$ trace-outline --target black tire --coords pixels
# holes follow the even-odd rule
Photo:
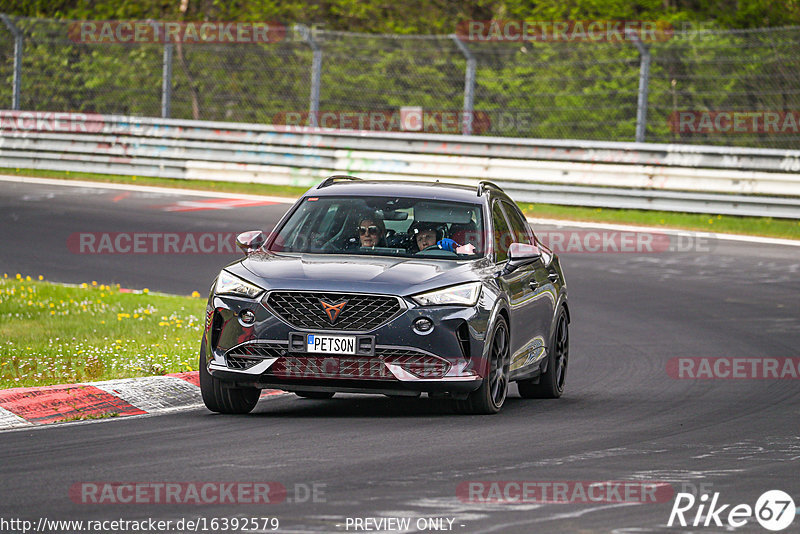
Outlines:
[[[260,395],[260,388],[240,388],[232,387],[218,379],[211,376],[207,369],[206,362],[206,349],[205,340],[202,341],[199,360],[199,379],[202,398],[205,405],[210,411],[227,414],[245,414],[251,412],[258,402]]]
[[[295,391],[294,393],[298,396],[303,398],[314,399],[328,399],[332,398],[335,394],[334,392],[327,392],[305,391]]]
[[[548,356],[547,368],[544,374],[538,377],[538,383],[534,383],[535,379],[518,381],[518,390],[521,397],[526,398],[560,398],[564,391],[569,352],[569,334],[566,310],[562,307],[559,314],[553,334],[553,339],[551,345],[553,349]]]
[[[473,392],[464,400],[456,400],[456,410],[461,413],[478,415],[482,414],[486,415],[498,413],[502,407],[507,395],[509,382],[508,378],[510,361],[509,352],[509,337],[507,323],[503,316],[498,316],[494,330],[491,337],[491,344],[489,352],[488,373],[484,378],[479,389]]]

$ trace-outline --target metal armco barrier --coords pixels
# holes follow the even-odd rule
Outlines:
[[[632,143],[503,138],[366,131],[347,131],[231,123],[59,113],[0,111],[0,167],[309,186],[334,173],[348,173],[370,179],[431,180],[473,184],[482,179],[494,180],[518,201],[615,208],[648,209],[686,212],[800,218],[800,150],[787,150]]]

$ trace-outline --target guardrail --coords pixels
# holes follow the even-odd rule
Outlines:
[[[349,173],[371,179],[433,180],[472,184],[483,178],[497,182],[518,201],[615,208],[650,209],[687,212],[800,218],[800,150],[786,150],[655,144],[481,137],[390,132],[332,130],[235,123],[56,113],[0,111],[0,167],[39,169],[146,176],[311,186],[331,174]]]

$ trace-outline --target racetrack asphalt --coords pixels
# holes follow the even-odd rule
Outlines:
[[[719,493],[719,503],[754,505],[763,491],[783,489],[800,505],[800,382],[795,379],[675,379],[667,371],[669,360],[678,357],[776,358],[800,357],[800,253],[796,247],[713,240],[687,252],[565,253],[561,255],[569,287],[572,318],[567,394],[555,401],[520,399],[514,391],[500,415],[488,417],[455,416],[447,406],[430,401],[342,395],[328,401],[304,400],[291,395],[264,399],[249,416],[219,416],[202,409],[8,431],[0,435],[2,493],[0,519],[148,519],[278,517],[281,532],[345,532],[348,518],[397,517],[453,519],[453,532],[678,532],[686,529],[666,526],[675,498],[655,503],[466,503],[459,485],[473,481],[653,481],[669,484],[674,492]],[[180,202],[209,200],[180,193],[144,192],[0,182],[0,271],[39,274],[52,281],[75,283],[93,280],[179,294],[204,293],[220,268],[239,254],[76,254],[66,245],[71,235],[82,232],[237,232],[252,229],[269,230],[289,206],[283,204],[196,211],[166,211]],[[110,482],[278,482],[287,489],[286,501],[272,504],[84,504],[69,491],[79,483]],[[766,532],[752,517],[742,532]],[[716,533],[724,528],[700,526],[695,531]],[[798,531],[799,517],[787,531]],[[316,487],[316,500],[306,493]]]

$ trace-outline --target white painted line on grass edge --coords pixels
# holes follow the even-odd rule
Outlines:
[[[658,233],[672,235],[686,235],[701,236],[708,239],[713,239],[757,243],[764,244],[794,246],[800,246],[800,240],[763,237],[737,234],[717,233],[695,230],[628,225],[597,222],[534,218],[528,217],[527,221],[534,225],[534,232],[537,225],[583,228],[603,229],[621,231]]]
[[[0,175],[0,181],[19,183],[27,183],[43,185],[105,189],[160,193],[181,196],[198,196],[202,197],[259,200],[285,204],[293,204],[296,199],[285,197],[245,194],[164,187],[87,181],[75,180],[41,178]]]

